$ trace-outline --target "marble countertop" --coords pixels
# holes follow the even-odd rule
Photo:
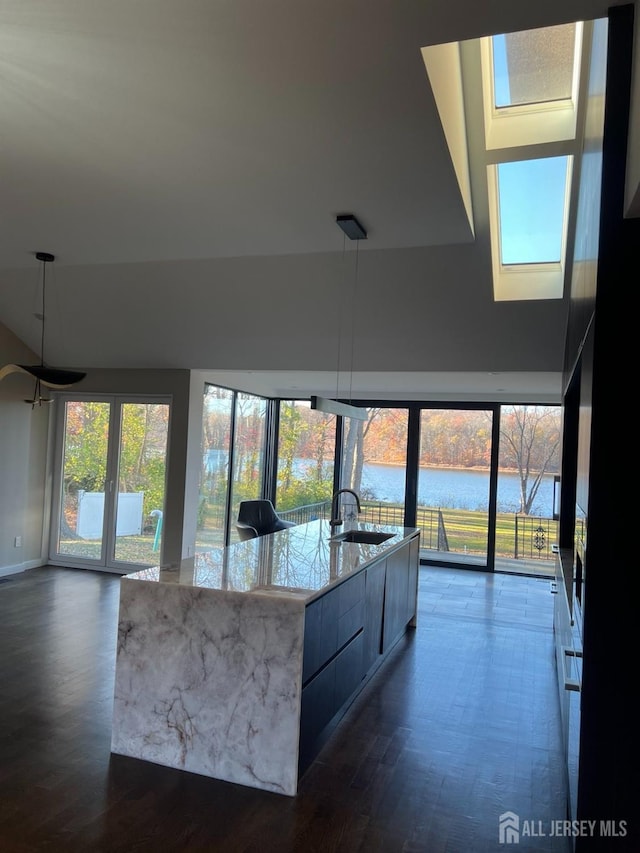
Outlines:
[[[417,528],[387,526],[358,522],[347,522],[337,532],[342,533],[350,529],[391,533],[392,537],[380,545],[329,541],[332,534],[328,521],[318,520],[227,547],[202,553],[183,561],[179,567],[152,567],[124,576],[128,580],[135,580],[238,593],[248,593],[291,598],[307,602],[379,558],[419,532]]]

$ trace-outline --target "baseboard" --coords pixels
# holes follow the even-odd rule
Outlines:
[[[29,569],[38,568],[47,564],[41,559],[26,561],[22,563],[8,566],[0,567],[0,577],[2,577],[15,574],[20,573]]]

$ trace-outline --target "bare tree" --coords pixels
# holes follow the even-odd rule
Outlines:
[[[364,461],[364,443],[372,423],[382,410],[378,408],[369,408],[367,422],[351,418],[345,419],[346,430],[344,447],[343,478],[345,485],[360,493]]]
[[[537,496],[544,475],[552,466],[557,467],[558,457],[561,439],[560,416],[558,407],[525,406],[517,406],[503,407],[501,420],[500,467],[516,469],[519,477],[520,501],[519,513],[529,514]]]

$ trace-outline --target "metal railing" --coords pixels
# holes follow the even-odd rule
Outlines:
[[[496,555],[504,558],[525,560],[554,561],[553,547],[557,542],[558,523],[556,519],[539,516],[528,516],[516,513],[498,513],[498,541]],[[422,507],[417,508],[416,527],[420,528],[422,548],[434,551],[465,553],[481,550],[469,543],[474,529],[467,520],[477,515],[477,526],[474,531],[486,532],[486,513],[481,512],[475,513],[450,509]],[[359,520],[369,523],[394,526],[404,526],[404,505],[362,500]],[[331,500],[326,500],[277,512],[281,518],[301,524],[320,519],[329,519],[331,512]]]
[[[300,524],[307,523],[316,520],[329,518],[331,509],[331,500],[305,505],[288,510],[281,511],[277,511],[280,518]]]
[[[531,516],[516,514],[515,519],[514,544],[514,559],[535,559],[548,560],[553,559],[552,546],[558,543],[558,523],[556,519],[537,516]]]
[[[558,523],[556,519],[539,516],[528,516],[516,513],[498,513],[497,556],[515,559],[547,561],[554,560],[553,546],[557,543]],[[416,526],[421,529],[421,544],[424,549],[440,551],[471,552],[483,549],[474,548],[472,544],[474,533],[486,534],[485,512],[457,511],[453,509],[432,508],[421,506],[417,508]],[[383,503],[365,503],[362,507],[361,520],[373,523],[402,526],[404,522],[404,509],[402,505]],[[474,516],[477,520],[477,527],[468,524]]]

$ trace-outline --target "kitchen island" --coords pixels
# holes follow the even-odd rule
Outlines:
[[[111,752],[291,796],[297,792],[298,780],[346,709],[416,618],[420,530],[351,522],[350,527],[359,531],[388,533],[389,539],[378,544],[334,540],[328,522],[320,520],[195,556],[177,568],[148,568],[122,578],[121,585]]]

